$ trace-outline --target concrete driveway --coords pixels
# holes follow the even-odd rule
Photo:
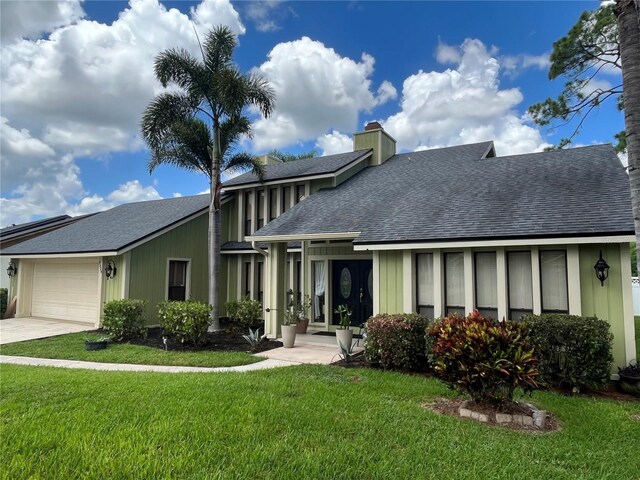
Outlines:
[[[95,330],[94,326],[87,324],[82,324],[60,320],[49,320],[34,318],[11,318],[0,320],[0,345],[28,340],[48,337],[76,332]]]

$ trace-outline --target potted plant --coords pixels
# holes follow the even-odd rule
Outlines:
[[[295,341],[298,317],[297,311],[292,307],[284,312],[284,316],[283,325],[281,326],[282,338],[284,348],[293,348]]]
[[[303,300],[295,305],[296,312],[298,316],[297,327],[296,332],[299,334],[306,334],[309,323],[308,313],[311,307],[311,299],[309,295],[305,295]]]
[[[346,304],[338,305],[338,307],[334,312],[340,315],[340,322],[337,330],[336,331],[336,337],[339,349],[344,348],[350,351],[353,337],[353,333],[351,329],[351,317],[352,313]]]
[[[623,368],[618,367],[619,376],[619,380],[618,384],[620,389],[624,392],[640,398],[640,366],[637,362],[632,360],[629,364]]]
[[[85,347],[87,351],[92,351],[106,349],[111,339],[110,337],[91,338],[85,337]]]

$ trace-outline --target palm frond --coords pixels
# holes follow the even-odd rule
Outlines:
[[[223,170],[232,173],[243,173],[247,171],[250,171],[255,174],[260,182],[262,182],[264,177],[264,167],[258,160],[256,156],[245,152],[240,152],[228,158],[223,166]]]
[[[194,109],[192,100],[186,95],[180,92],[164,92],[154,98],[144,111],[140,126],[143,138],[149,147],[153,149],[161,143],[164,136],[174,123],[186,120],[193,115]]]
[[[259,75],[251,74],[246,79],[246,83],[247,97],[250,103],[258,107],[264,116],[267,117],[272,113],[275,107],[276,96],[268,81]]]
[[[190,96],[192,102],[200,104],[204,99],[211,100],[207,97],[208,85],[211,80],[211,76],[204,64],[200,62],[187,51],[184,49],[169,49],[162,52],[156,57],[154,65],[154,72],[156,77],[163,87],[167,87],[169,84],[174,83]]]
[[[206,37],[203,46],[205,58],[203,60],[206,67],[212,75],[216,76],[218,72],[225,70],[230,66],[232,60],[233,52],[237,44],[236,36],[228,26],[218,26],[209,32]]]
[[[227,117],[220,125],[220,147],[223,155],[228,154],[233,150],[242,136],[252,137],[251,122],[246,116],[238,116],[236,117]]]

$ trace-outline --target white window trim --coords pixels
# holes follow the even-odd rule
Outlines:
[[[180,261],[187,262],[186,274],[185,291],[185,301],[190,299],[191,295],[191,258],[167,257],[166,266],[165,285],[164,298],[166,302],[168,299],[169,278],[170,266],[170,261]]]

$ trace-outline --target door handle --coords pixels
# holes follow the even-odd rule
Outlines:
[[[364,301],[364,297],[363,290],[364,289],[360,288],[360,296],[359,294],[360,303],[363,303]]]

